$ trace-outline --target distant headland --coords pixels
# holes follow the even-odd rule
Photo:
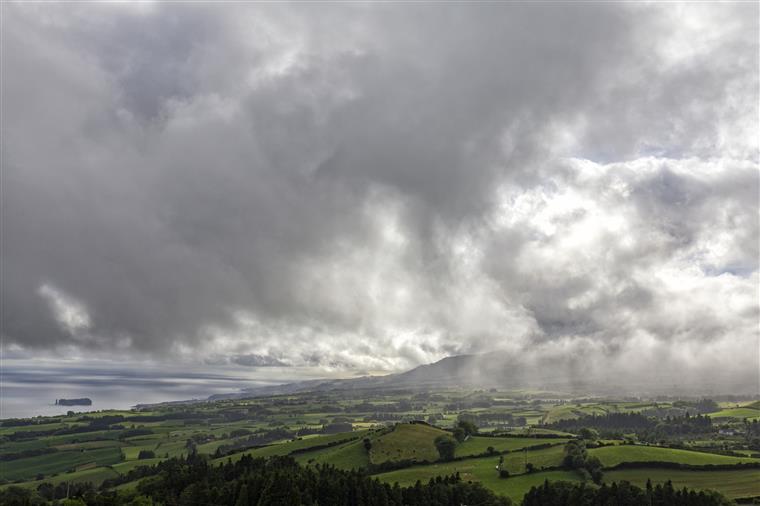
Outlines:
[[[79,398],[75,399],[56,399],[55,405],[70,406],[75,406],[82,405],[87,406],[92,405],[92,400],[89,398]]]

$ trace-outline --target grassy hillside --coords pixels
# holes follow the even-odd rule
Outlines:
[[[564,444],[568,439],[550,438],[544,438],[484,437],[475,436],[458,445],[456,451],[456,456],[461,457],[484,454],[489,447],[493,447],[496,451],[503,451],[507,450],[511,451],[542,444]]]
[[[216,463],[223,462],[230,458],[234,461],[239,460],[244,455],[249,455],[253,457],[264,457],[288,455],[296,450],[301,450],[316,446],[320,446],[341,441],[353,440],[362,438],[368,431],[356,431],[352,432],[342,433],[322,436],[306,437],[292,441],[272,445],[234,454],[229,457],[222,457],[211,462]]]
[[[362,440],[356,440],[341,445],[322,449],[296,455],[295,458],[298,462],[304,465],[324,463],[328,463],[340,469],[353,469],[366,467],[369,463],[369,457]]]
[[[760,469],[750,469],[719,471],[685,471],[666,469],[632,469],[626,470],[612,471],[605,473],[605,482],[625,480],[642,487],[646,485],[647,479],[651,479],[654,484],[671,480],[676,488],[685,487],[699,489],[710,489],[718,491],[730,498],[751,497],[760,496]]]
[[[389,461],[411,460],[420,461],[434,461],[438,459],[439,455],[434,443],[435,438],[448,432],[423,424],[397,424],[393,431],[373,439],[369,457],[372,464],[379,464]]]
[[[27,481],[18,484],[12,483],[0,485],[0,488],[6,488],[10,486],[17,486],[35,489],[42,483],[49,483],[56,485],[63,482],[78,483],[90,482],[95,484],[99,484],[106,479],[116,478],[119,473],[109,467],[97,467],[92,469],[88,469],[71,473],[62,473],[55,476],[51,476],[41,480],[35,480]]]
[[[734,408],[730,408],[708,414],[708,416],[714,419],[725,418],[750,419],[751,420],[760,419],[760,409],[744,406],[746,407]]]
[[[667,462],[695,465],[722,464],[734,464],[746,462],[760,462],[760,459],[745,457],[735,457],[685,450],[635,445],[621,445],[598,448],[589,450],[589,454],[599,458],[605,467],[611,467],[624,462],[644,462],[648,461]]]
[[[463,480],[483,481],[485,485],[492,480],[499,480],[496,469],[499,460],[498,456],[478,458],[416,466],[377,475],[382,480],[391,483],[398,481],[400,485],[414,484],[417,480],[426,481],[437,476],[450,475],[459,472]],[[552,448],[528,452],[528,462],[533,463],[536,468],[556,466],[560,465],[563,457],[563,446],[552,447]],[[523,473],[525,458],[522,452],[512,454],[507,454],[504,461],[505,467],[512,474]]]
[[[32,479],[38,474],[64,473],[84,464],[95,463],[99,466],[103,466],[118,463],[121,459],[121,454],[119,448],[103,448],[90,450],[61,452],[20,459],[8,462],[0,462],[0,478],[11,481],[21,479]]]

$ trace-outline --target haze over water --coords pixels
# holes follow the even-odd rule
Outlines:
[[[0,390],[0,419],[64,414],[68,411],[82,412],[109,409],[128,409],[134,405],[194,399],[204,399],[213,394],[235,393],[245,388],[312,378],[312,373],[281,368],[254,369],[250,371],[233,371],[226,373],[198,369],[194,371],[160,370],[152,367],[131,365],[120,367],[100,365],[86,368],[67,365],[36,367],[30,363],[4,365]],[[59,406],[54,404],[56,399],[64,398],[68,399],[88,397],[94,402],[91,406]]]

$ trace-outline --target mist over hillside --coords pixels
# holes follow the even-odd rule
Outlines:
[[[210,399],[236,398],[306,392],[370,389],[409,389],[422,391],[446,387],[459,388],[505,389],[560,393],[565,395],[634,396],[650,397],[661,396],[689,396],[722,395],[759,396],[758,376],[751,371],[728,371],[718,372],[700,368],[688,369],[630,369],[596,368],[576,358],[531,358],[527,356],[513,356],[503,353],[450,356],[434,363],[419,366],[403,373],[345,379],[313,380],[270,386],[246,388],[239,394],[213,394]]]

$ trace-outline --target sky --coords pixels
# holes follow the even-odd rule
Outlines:
[[[760,342],[758,188],[759,10],[758,3],[260,3],[2,3],[2,237],[1,328],[5,364],[98,364],[112,362],[266,375],[267,368],[346,376],[398,371],[456,354],[567,355],[613,366],[656,362],[675,370],[726,370],[757,383]]]

